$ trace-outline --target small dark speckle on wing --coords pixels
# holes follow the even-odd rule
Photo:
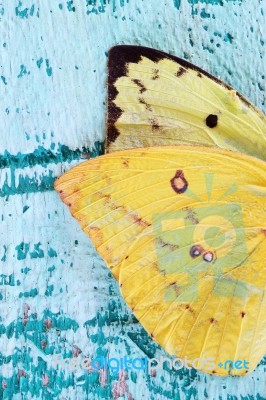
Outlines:
[[[149,121],[152,127],[152,132],[155,133],[159,131],[160,131],[161,128],[158,121],[154,118],[150,119]]]
[[[186,73],[187,71],[185,68],[181,67],[180,67],[178,71],[176,73],[176,77],[180,77]]]
[[[146,110],[151,111],[152,111],[151,105],[147,103],[144,99],[140,97],[138,100],[140,101],[138,102],[144,105],[145,105]]]
[[[142,93],[146,91],[147,90],[143,83],[138,79],[132,79],[132,82],[136,84],[140,89],[140,93]]]
[[[159,70],[158,69],[154,69],[152,75],[152,80],[155,80],[159,78]]]

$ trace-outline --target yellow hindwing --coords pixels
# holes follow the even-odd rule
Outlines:
[[[149,334],[171,354],[191,360],[213,358],[216,366],[211,372],[204,364],[198,369],[219,375],[228,375],[228,370],[218,364],[226,360],[246,360],[248,367],[232,370],[230,374],[241,375],[254,369],[266,351],[266,300],[265,296],[266,276],[266,164],[261,160],[235,152],[204,147],[182,145],[134,149],[108,154],[85,162],[67,172],[56,181],[55,188],[96,248],[120,284],[121,291],[127,303]]]

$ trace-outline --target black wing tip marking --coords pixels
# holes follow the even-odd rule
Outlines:
[[[118,45],[113,47],[109,50],[108,57],[109,55],[108,64],[108,72],[109,70],[108,84],[112,84],[121,76],[125,76],[127,73],[127,63],[138,63],[141,59],[142,56],[147,58],[156,63],[165,58],[176,62],[186,69],[191,69],[197,71],[199,75],[204,75],[231,90],[233,90],[231,86],[220,80],[206,71],[187,61],[183,59],[156,49],[151,48],[142,46],[128,45]]]

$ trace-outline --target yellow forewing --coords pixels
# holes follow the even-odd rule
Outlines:
[[[212,146],[238,151],[266,160],[266,116],[231,87],[202,70],[183,60],[160,51],[139,46],[122,46],[113,47],[109,53],[108,78],[107,148],[107,152],[137,147],[161,145],[182,144]]]
[[[94,245],[120,283],[121,291],[127,303],[141,323],[151,336],[171,354],[191,360],[213,358],[215,366],[211,371],[204,363],[197,367],[203,371],[220,375],[228,375],[228,369],[217,365],[227,360],[247,360],[246,368],[234,369],[229,373],[236,375],[242,375],[254,369],[266,351],[266,300],[265,296],[266,274],[266,165],[263,161],[238,153],[222,150],[190,146],[163,146],[112,153],[83,163],[69,171],[58,179],[55,186],[62,199],[69,207],[71,212],[91,239]]]

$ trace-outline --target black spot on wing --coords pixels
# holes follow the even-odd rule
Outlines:
[[[218,116],[213,114],[210,114],[206,119],[206,125],[210,128],[215,128],[217,126],[218,122]]]

